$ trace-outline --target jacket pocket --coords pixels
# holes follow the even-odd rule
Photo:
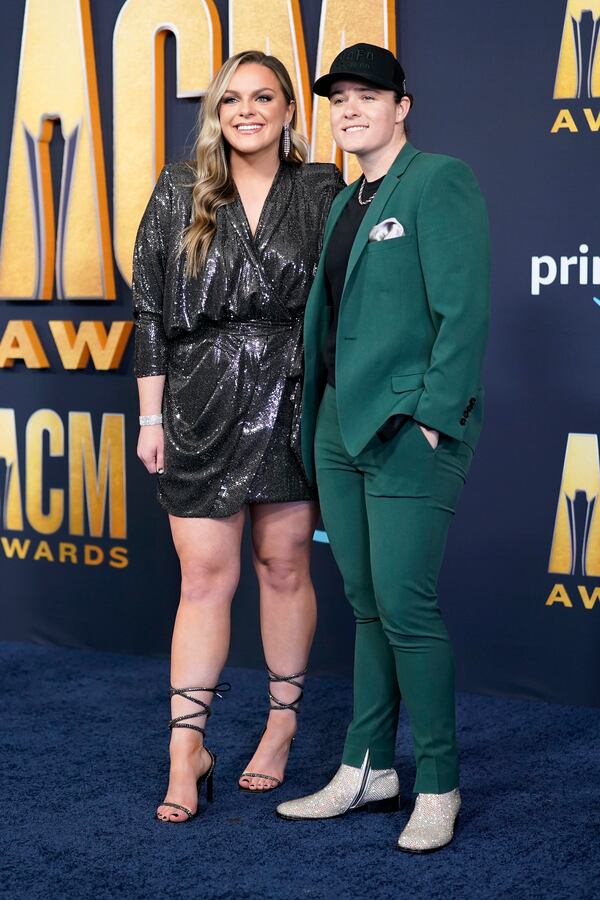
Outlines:
[[[400,393],[418,388],[423,386],[424,373],[409,373],[411,374],[399,375],[391,375],[391,385],[393,393]]]
[[[398,252],[413,246],[415,237],[411,234],[404,234],[404,235],[376,241],[374,240],[369,240],[366,246],[367,250],[375,253],[385,251],[392,249]]]

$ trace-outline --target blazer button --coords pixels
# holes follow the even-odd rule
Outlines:
[[[464,426],[466,424],[466,420],[464,417],[460,419],[460,424]]]

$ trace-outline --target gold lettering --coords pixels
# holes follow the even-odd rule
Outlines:
[[[90,0],[28,0],[24,19],[19,76],[12,137],[0,255],[0,299],[51,299],[55,273],[58,298],[77,297],[115,299],[115,288],[90,7]],[[59,124],[65,143],[58,222],[55,229],[50,163],[50,143],[54,130]]]
[[[64,512],[64,491],[53,487],[49,492],[49,513],[43,513],[44,498],[43,493],[43,454],[44,434],[49,434],[49,457],[58,457],[64,455],[64,429],[62,421],[56,411],[41,409],[32,414],[26,426],[26,508],[28,521],[32,528],[42,534],[51,534],[57,531],[62,524]]]
[[[9,541],[5,536],[1,536],[0,539],[6,558],[12,558],[16,555],[17,558],[22,560],[26,558],[31,543],[30,539],[26,539],[23,541],[17,538],[13,538]]]
[[[592,609],[597,601],[600,601],[600,586],[593,587],[591,598],[585,585],[578,585],[578,590],[584,605],[587,610]]]
[[[110,548],[110,557],[109,566],[118,569],[128,567],[128,553],[127,548],[123,547],[118,546]]]
[[[366,42],[386,47],[396,53],[396,25],[394,0],[378,0],[363,4],[340,0],[322,0],[318,52],[315,79],[327,72],[335,56],[345,47],[358,42]],[[337,163],[349,183],[360,176],[360,168],[354,156],[345,153],[343,159],[332,138],[329,120],[329,102],[327,98],[314,96],[311,145],[311,159]]]
[[[571,113],[568,109],[561,109],[557,116],[551,129],[551,133],[556,133],[561,129],[568,129],[570,132],[577,133],[578,129]]]
[[[84,546],[84,564],[90,566],[100,565],[104,559],[104,552],[99,546],[86,544]]]
[[[275,55],[285,64],[292,77],[296,93],[299,131],[307,137],[310,132],[312,96],[308,68],[299,0],[271,0],[267,3],[263,0],[229,0],[229,54],[233,55],[249,48],[263,49],[266,53]]]
[[[221,62],[221,32],[219,16],[212,0],[127,0],[121,8],[115,27],[113,46],[114,64],[114,228],[115,254],[120,271],[127,282],[131,284],[131,262],[135,237],[140,220],[157,177],[165,161],[164,41],[168,31],[175,35],[177,43],[177,94],[178,98],[202,96]]]
[[[49,363],[32,320],[11,320],[7,324],[0,343],[0,368],[11,368],[16,360],[22,360],[28,368],[49,368]]]
[[[50,562],[54,562],[54,557],[47,541],[43,540],[39,542],[39,543],[35,552],[33,556],[33,560],[37,561],[41,559],[45,559]]]
[[[59,562],[64,564],[67,560],[72,563],[77,563],[77,549],[75,544],[64,542],[59,542]]]
[[[103,535],[107,494],[109,502],[109,531],[112,538],[126,538],[125,455],[124,415],[106,412],[102,419],[99,456],[97,465],[91,418],[88,412],[70,412],[69,417],[69,510],[70,534],[84,535],[84,506],[87,513],[89,532],[92,536],[99,537]]]
[[[16,428],[15,410],[4,408],[0,411],[0,458],[5,461],[4,508],[2,512],[2,528],[13,531],[23,531],[23,514]]]
[[[545,605],[550,606],[556,603],[560,603],[568,608],[572,608],[573,604],[570,598],[567,590],[563,584],[555,584],[552,589]]]
[[[600,131],[600,113],[595,117],[591,109],[585,107],[583,111],[591,132],[596,132]]]
[[[61,320],[57,321],[51,320],[49,325],[63,365],[64,369],[84,369],[88,364],[91,355],[96,370],[116,370],[120,363],[134,324],[127,321],[112,321],[108,335],[104,323],[100,321],[82,321],[76,330],[73,322]]]
[[[566,448],[560,488],[548,571],[554,573],[595,576],[600,575],[600,519],[598,498],[600,494],[600,465],[597,434],[569,434]],[[574,520],[578,509],[582,507],[582,525]]]

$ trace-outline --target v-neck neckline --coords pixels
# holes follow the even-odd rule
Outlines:
[[[260,232],[264,216],[276,184],[278,182],[283,170],[283,164],[280,162],[278,169],[276,171],[262,206],[254,233],[252,231],[249,221],[241,196],[237,187],[234,182],[236,201],[239,205],[251,242],[255,243],[257,236]]]

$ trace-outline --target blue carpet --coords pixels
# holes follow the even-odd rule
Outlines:
[[[273,813],[277,802],[321,787],[336,770],[350,709],[350,685],[346,680],[309,678],[299,734],[283,788],[265,798],[238,793],[235,779],[248,760],[263,723],[265,680],[261,673],[235,668],[224,673],[234,688],[217,706],[210,722],[210,746],[218,752],[215,802],[190,824],[169,827],[151,819],[166,786],[167,661],[30,645],[0,643],[0,669],[3,673],[0,760],[3,802],[0,893],[11,900],[113,898],[219,898],[233,900],[305,898],[432,898],[480,900],[487,898],[596,898],[600,896],[600,710],[469,695],[459,696],[458,715],[463,777],[463,813],[454,845],[434,855],[411,856],[395,852],[395,841],[411,809],[384,815],[355,814],[328,822],[306,823],[280,822]],[[405,794],[409,793],[414,771],[405,722],[398,739],[398,767]]]

